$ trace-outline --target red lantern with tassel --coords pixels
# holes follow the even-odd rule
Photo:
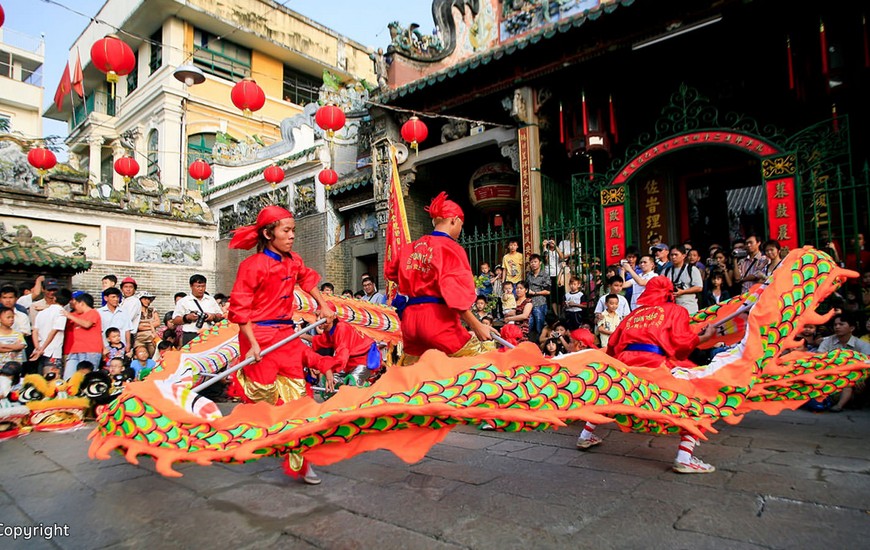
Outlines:
[[[324,169],[319,172],[318,177],[319,182],[325,186],[326,186],[327,190],[338,181],[338,175],[336,171],[332,169]]]
[[[332,138],[335,132],[341,129],[345,124],[346,118],[344,113],[341,108],[331,104],[327,104],[319,108],[315,115],[315,122],[322,130],[326,131],[328,137]]]
[[[108,35],[93,44],[91,48],[91,60],[96,68],[107,75],[106,80],[111,83],[112,96],[114,99],[114,88],[119,76],[127,75],[137,68],[135,56],[130,46],[114,35]]]
[[[245,116],[250,116],[252,112],[259,110],[265,105],[265,94],[261,87],[252,78],[245,78],[234,86],[231,92],[231,100],[236,107],[243,111]]]
[[[404,140],[410,143],[411,147],[415,152],[418,151],[418,145],[428,137],[428,129],[425,123],[421,121],[418,117],[413,116],[401,127],[401,135]]]
[[[204,159],[198,159],[190,164],[188,172],[191,177],[195,180],[198,185],[203,185],[204,180],[207,180],[211,175],[212,171],[210,166]]]
[[[273,165],[266,168],[263,173],[264,180],[271,184],[273,187],[284,180],[285,175],[283,170],[277,165]]]
[[[123,176],[125,183],[129,183],[130,180],[138,174],[140,168],[138,162],[131,156],[124,156],[115,161],[114,166],[115,172],[122,176]]]
[[[39,185],[43,186],[43,178],[46,172],[55,166],[57,163],[56,157],[53,152],[45,148],[37,147],[28,152],[27,158],[30,165],[37,169],[37,172],[40,178]]]

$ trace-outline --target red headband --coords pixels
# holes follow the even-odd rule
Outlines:
[[[447,193],[442,191],[439,195],[434,198],[428,207],[423,209],[428,212],[431,218],[448,218],[459,217],[464,223],[464,214],[460,206],[447,198]]]
[[[293,218],[293,214],[289,211],[282,207],[273,205],[263,208],[259,213],[255,224],[240,227],[235,230],[232,238],[229,244],[229,248],[236,249],[249,249],[257,244],[259,234],[262,229],[268,225],[277,221],[287,218]]]

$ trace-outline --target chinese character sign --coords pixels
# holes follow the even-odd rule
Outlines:
[[[669,237],[667,229],[668,210],[664,187],[658,179],[652,178],[637,187],[638,196],[639,242],[641,249],[645,247],[651,235],[656,234],[660,235],[662,242],[669,242]]]
[[[766,182],[768,222],[768,231],[770,238],[777,240],[784,247],[795,249],[798,245],[798,237],[797,220],[798,216],[796,200],[795,182],[793,177],[770,180]]]
[[[604,230],[605,244],[605,251],[606,264],[610,265],[618,263],[620,259],[624,257],[626,244],[625,226],[624,222],[625,206],[621,204],[614,206],[609,206],[604,208],[605,232]]]

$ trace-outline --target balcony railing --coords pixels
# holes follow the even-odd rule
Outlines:
[[[107,92],[101,91],[97,91],[87,95],[86,99],[83,103],[78,97],[74,95],[75,107],[69,122],[70,132],[85,121],[90,113],[98,113],[109,116],[114,117],[116,112],[116,100],[110,96]]]
[[[13,30],[5,28],[0,28],[0,44],[5,44],[19,49],[25,51],[34,53],[44,57],[44,37],[35,37]]]

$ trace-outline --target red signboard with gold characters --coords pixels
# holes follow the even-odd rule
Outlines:
[[[797,220],[798,216],[796,199],[795,168],[796,158],[794,154],[762,160],[762,173],[765,180],[768,214],[768,233],[770,238],[778,241],[781,246],[793,249],[798,246],[798,233]]]
[[[618,264],[620,259],[624,258],[627,239],[627,228],[625,216],[626,185],[608,187],[601,190],[601,203],[603,211],[605,249],[604,253],[605,265]]]

